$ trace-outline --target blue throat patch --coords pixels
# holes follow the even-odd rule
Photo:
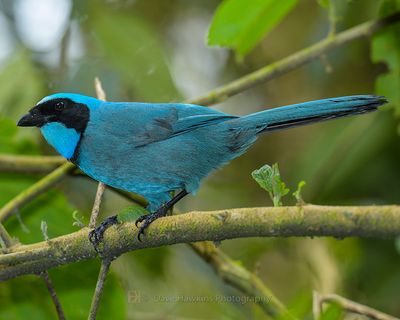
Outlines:
[[[74,129],[65,127],[63,124],[56,122],[51,122],[41,127],[41,131],[43,135],[49,144],[55,148],[62,156],[68,159],[72,158],[80,138],[80,134]]]

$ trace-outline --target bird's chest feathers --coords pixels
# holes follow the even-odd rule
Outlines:
[[[45,124],[41,129],[41,132],[49,144],[53,146],[62,156],[68,159],[72,158],[81,136],[75,129],[65,127],[63,124],[56,122]]]

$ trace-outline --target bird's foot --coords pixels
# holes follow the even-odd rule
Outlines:
[[[140,228],[139,229],[138,234],[138,240],[142,242],[141,237],[144,233],[145,229],[154,221],[157,219],[166,215],[168,211],[168,207],[162,206],[156,212],[140,216],[135,222],[136,227]],[[141,223],[140,227],[138,225]]]
[[[116,215],[109,217],[102,222],[99,226],[91,231],[90,230],[89,237],[89,241],[91,242],[97,253],[101,253],[100,248],[99,250],[99,245],[102,241],[104,236],[105,231],[111,226],[119,223]]]

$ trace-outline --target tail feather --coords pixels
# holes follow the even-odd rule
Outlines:
[[[354,115],[362,114],[374,111],[380,106],[388,102],[383,96],[365,95],[358,95],[356,96],[349,96],[313,101],[271,109],[248,115],[240,118],[240,120],[243,126],[248,126],[259,128],[259,133],[262,132],[279,130],[337,118]]]

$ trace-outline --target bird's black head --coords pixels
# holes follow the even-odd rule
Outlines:
[[[74,128],[79,134],[85,131],[88,122],[90,114],[88,106],[85,104],[76,102],[69,98],[65,97],[53,97],[55,98],[45,99],[40,102],[18,121],[17,126],[30,127],[35,126],[40,128],[45,125],[52,122],[57,122],[62,124],[67,128]]]

